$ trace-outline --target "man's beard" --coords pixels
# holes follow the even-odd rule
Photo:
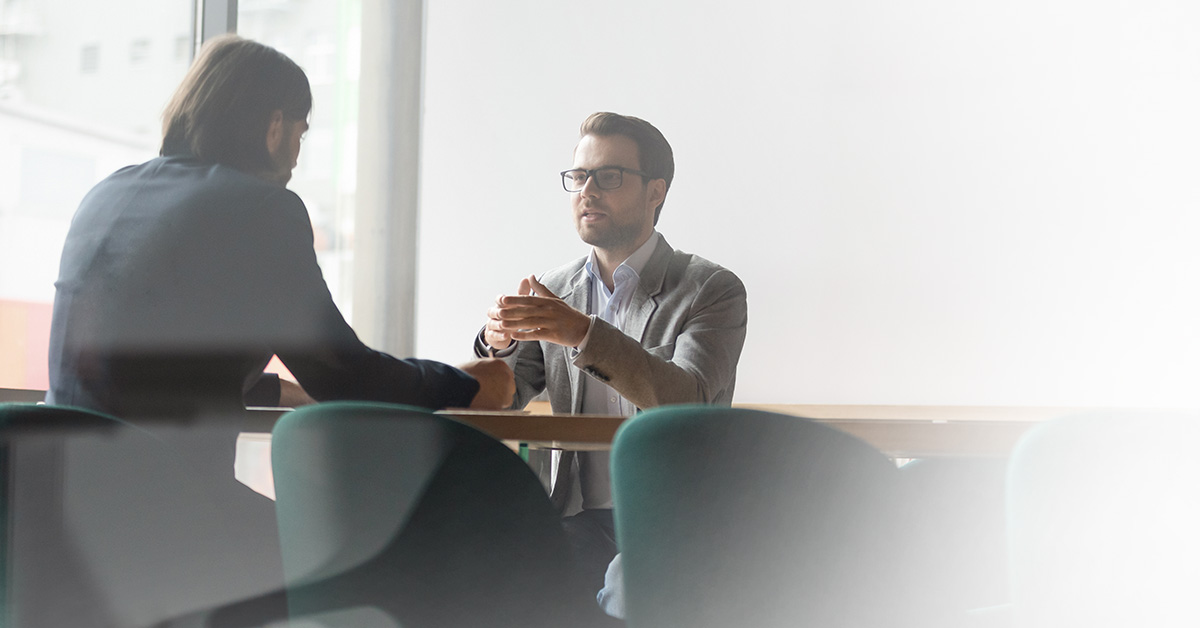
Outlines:
[[[581,223],[577,230],[581,239],[586,243],[599,249],[619,249],[633,244],[641,233],[640,225],[635,224],[617,225],[612,223],[611,214],[606,222],[610,223],[606,229],[589,229]]]
[[[292,177],[292,169],[290,161],[290,156],[284,155],[282,152],[273,158],[274,171],[271,179],[281,185],[286,185]]]
[[[280,146],[280,150],[274,155],[270,156],[272,165],[272,169],[260,177],[285,187],[292,177],[293,171],[293,158],[288,147],[292,146],[292,141],[295,130],[288,128]]]

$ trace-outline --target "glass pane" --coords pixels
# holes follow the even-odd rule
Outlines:
[[[109,2],[80,2],[76,0],[0,0],[0,387],[46,389],[48,381],[47,360],[50,314],[61,247],[69,222],[80,200],[95,183],[120,167],[143,162],[157,155],[160,138],[160,113],[191,61],[192,0],[116,0]]]
[[[312,89],[314,101],[309,130],[303,143],[297,167],[288,186],[303,199],[313,224],[317,256],[333,298],[347,320],[352,320],[352,274],[358,118],[358,100],[361,0],[316,1],[310,0],[243,0],[239,3],[238,34],[273,47],[290,57],[306,71]]]

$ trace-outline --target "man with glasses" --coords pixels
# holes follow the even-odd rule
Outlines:
[[[499,296],[475,342],[476,355],[501,357],[514,368],[517,390],[513,407],[520,408],[545,391],[555,412],[630,416],[638,410],[674,403],[731,404],[737,364],[746,333],[746,291],[734,273],[702,258],[673,249],[655,228],[675,171],[671,147],[656,127],[638,118],[601,111],[583,121],[572,168],[561,173],[579,237],[592,247],[589,255],[541,275],[521,279],[516,295]],[[563,521],[583,572],[599,589],[607,566],[616,554],[607,452],[531,452],[530,461],[551,488],[551,498],[568,516]]]

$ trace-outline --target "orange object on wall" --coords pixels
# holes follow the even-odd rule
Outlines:
[[[52,304],[18,301],[0,300],[0,387],[42,390],[48,389],[48,351]]]
[[[0,388],[47,390],[49,385],[48,364],[48,353],[53,304],[6,300],[0,299]],[[295,380],[293,376],[277,357],[273,358],[265,371],[276,373],[288,379]]]

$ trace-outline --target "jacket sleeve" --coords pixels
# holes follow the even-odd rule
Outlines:
[[[745,339],[747,319],[746,291],[741,281],[730,271],[722,268],[703,281],[691,300],[681,305],[681,311],[673,313],[656,312],[654,316],[675,315],[682,321],[673,342],[648,349],[610,324],[598,319],[594,320],[592,334],[585,348],[574,357],[573,364],[589,375],[609,385],[640,409],[675,403],[697,403],[728,402],[727,394],[736,374],[736,367]]]
[[[482,327],[476,336],[473,348],[475,356],[479,358],[495,357],[504,360],[514,371],[516,391],[511,409],[522,409],[534,398],[546,389],[545,367],[540,343],[515,341],[507,348],[496,352],[492,357],[488,355],[486,342],[483,338],[484,331]]]
[[[346,322],[335,305],[319,268],[313,246],[313,234],[307,211],[296,194],[281,189],[266,205],[259,220],[268,221],[262,227],[275,235],[260,241],[265,281],[262,290],[261,307],[278,323],[267,339],[268,350],[278,355],[310,396],[319,401],[345,399],[393,402],[429,408],[468,407],[479,389],[479,383],[466,373],[449,365],[429,360],[400,359],[365,346]]]

